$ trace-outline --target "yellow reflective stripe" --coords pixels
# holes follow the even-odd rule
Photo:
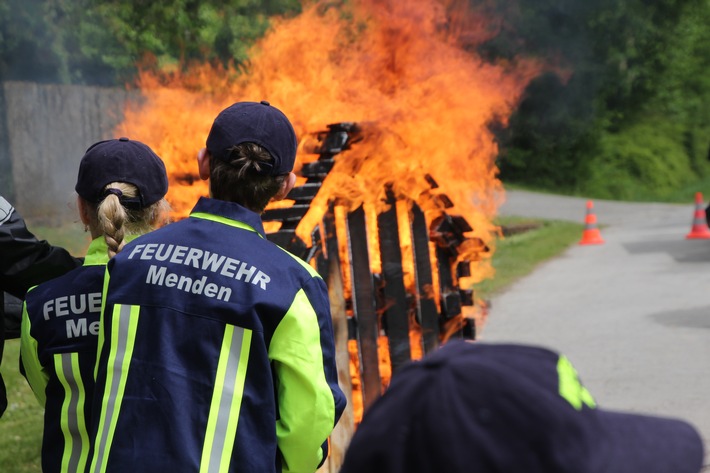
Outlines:
[[[250,231],[256,233],[263,238],[263,237],[257,230],[250,226],[242,222],[211,214],[200,212],[190,213],[190,217],[198,218],[208,220],[238,228]]]
[[[139,306],[122,305],[116,304],[112,313],[111,328],[111,337],[109,341],[109,349],[106,372],[106,383],[102,397],[98,431],[95,443],[95,450],[90,470],[94,473],[105,472],[123,397],[131,359],[133,352],[140,310]]]
[[[595,408],[596,404],[590,392],[583,386],[579,380],[577,372],[569,360],[564,356],[560,356],[557,364],[557,368],[559,383],[559,394],[565,399],[577,410],[581,410],[584,404],[591,408]]]
[[[200,465],[200,473],[215,473],[228,471],[234,445],[242,400],[243,396],[252,335],[252,331],[239,327],[227,325],[225,329],[216,375]]]
[[[62,466],[61,471],[66,472],[84,471],[89,451],[89,439],[84,411],[86,400],[86,395],[79,365],[79,353],[60,353],[54,355],[53,360],[57,377],[64,389],[64,400],[62,404],[59,422],[64,441],[64,451],[62,455]]]
[[[26,301],[23,305],[23,309],[21,325],[21,330],[20,353],[22,364],[25,370],[25,376],[36,398],[41,406],[44,407],[46,402],[46,387],[49,379],[49,375],[39,361],[38,348],[38,342],[31,334],[31,322],[27,310]]]

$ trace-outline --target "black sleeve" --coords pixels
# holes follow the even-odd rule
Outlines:
[[[63,248],[53,247],[46,241],[37,239],[27,228],[23,219],[4,198],[0,195],[0,289],[22,299],[29,288],[33,286],[63,274],[82,264],[82,259],[73,257]]]
[[[3,322],[4,336],[4,340],[11,339],[20,338],[20,334],[22,314],[23,301],[15,297],[8,293],[2,293],[4,297],[4,318]]]
[[[24,220],[4,198],[0,195],[0,360],[2,360],[4,342],[5,338],[18,335],[15,328],[19,326],[20,316],[17,303],[5,314],[4,290],[18,298],[23,298],[30,287],[63,274],[81,264],[82,260],[71,256],[65,249],[50,246],[46,241],[40,241],[27,229]],[[1,417],[7,405],[5,385],[0,375],[0,415]],[[5,333],[7,323],[9,333]]]

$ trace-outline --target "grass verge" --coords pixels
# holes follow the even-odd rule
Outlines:
[[[8,398],[8,407],[0,421],[0,463],[3,472],[22,473],[35,473],[41,471],[40,463],[43,416],[43,410],[39,405],[25,379],[19,372],[18,366],[19,354],[19,340],[14,339],[6,341],[2,364],[2,374],[6,385]]]
[[[496,272],[494,277],[483,281],[475,285],[476,296],[485,300],[489,300],[517,280],[529,274],[540,264],[558,255],[581,238],[585,226],[577,223],[553,220],[545,220],[514,217],[499,217],[495,223],[503,228],[505,233],[507,229],[511,234],[500,239],[497,244],[492,263]],[[528,229],[525,231],[515,232],[521,228]]]

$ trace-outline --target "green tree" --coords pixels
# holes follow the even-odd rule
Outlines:
[[[682,8],[670,12],[663,8],[666,3],[653,4],[653,15],[663,20],[654,21],[655,29],[650,36],[657,39],[640,49],[645,60],[641,61],[634,79],[636,86],[611,88],[613,92],[608,94],[609,108],[615,112],[614,119],[602,137],[602,150],[596,155],[591,157],[593,174],[584,187],[587,192],[606,197],[624,196],[630,198],[655,198],[669,196],[710,174],[710,78],[707,73],[710,65],[710,33],[707,27],[710,16],[710,1],[705,0],[683,2]]]
[[[691,161],[694,170],[700,174],[707,174],[710,157],[710,29],[710,0],[703,0],[689,6],[680,17],[674,34],[668,38],[667,46],[664,51],[664,60],[668,65],[667,70],[658,84],[657,94],[646,106],[644,116],[652,115],[661,115],[674,122],[682,124],[683,130],[683,146]]]
[[[707,70],[707,17],[710,7],[708,0],[601,0],[586,2],[567,0],[521,0],[517,2],[496,2],[495,11],[506,19],[501,33],[481,47],[480,52],[490,60],[524,54],[546,58],[552,70],[530,84],[519,108],[511,118],[509,129],[500,131],[501,155],[499,160],[502,178],[514,181],[572,191],[594,192],[593,182],[602,182],[594,169],[603,161],[616,170],[636,169],[647,161],[640,156],[654,156],[658,159],[678,161],[674,165],[655,163],[649,166],[653,169],[676,169],[679,175],[669,181],[675,185],[688,178],[687,163],[694,165],[696,174],[704,169],[697,157],[701,131],[691,123],[705,122],[704,112],[707,108],[707,79],[697,77]],[[641,132],[655,129],[644,122],[653,118],[656,132],[666,134],[663,150],[676,150],[669,155],[648,147],[661,146],[660,140],[644,140]],[[622,147],[628,152],[608,154],[610,143],[617,145],[632,140],[642,142]],[[642,181],[652,170],[644,170],[626,176]],[[679,137],[685,136],[686,145],[676,146]],[[654,119],[660,115],[673,124]],[[678,155],[678,150],[696,156]],[[685,125],[678,129],[678,119]]]
[[[30,77],[54,80],[59,77],[60,61],[53,50],[54,39],[44,18],[44,3],[40,0],[0,0],[0,79],[7,80],[20,80]]]
[[[271,16],[296,14],[300,9],[299,0],[274,0],[263,2],[253,0],[203,1],[187,0],[137,1],[113,0],[0,0],[0,79],[19,79],[69,83],[105,84],[112,85],[130,81],[134,76],[137,64],[147,55],[155,57],[159,66],[187,64],[191,61],[209,61],[239,64],[247,60],[247,49],[267,30]]]

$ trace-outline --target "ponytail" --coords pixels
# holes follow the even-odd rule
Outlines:
[[[126,208],[121,205],[118,193],[111,192],[98,204],[97,213],[99,227],[103,234],[108,248],[108,253],[109,257],[113,257],[117,253],[121,251],[125,243],[124,241],[125,231],[124,226],[129,217]],[[135,197],[136,188],[129,184],[116,182],[106,186],[107,189],[116,189],[122,194],[128,197]]]
[[[101,202],[96,205],[94,213],[95,217],[90,226],[96,229],[96,233],[104,236],[108,249],[109,258],[114,256],[124,248],[126,235],[136,234],[138,235],[146,233],[158,226],[167,223],[167,218],[170,208],[167,202],[163,199],[146,208],[138,209],[130,209],[121,204],[119,195],[129,198],[138,197],[138,189],[130,183],[114,182],[105,186],[106,196]]]
[[[210,190],[213,198],[237,203],[257,213],[262,213],[269,202],[278,192],[287,175],[272,176],[264,172],[272,166],[273,159],[267,150],[258,144],[248,142],[237,145],[231,149],[228,161],[215,158],[210,159]]]

